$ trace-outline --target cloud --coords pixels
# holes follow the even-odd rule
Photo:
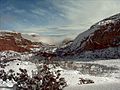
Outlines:
[[[38,8],[36,9],[31,10],[31,12],[39,16],[44,16],[47,12],[48,11]]]
[[[34,42],[42,42],[48,44],[55,44],[55,40],[53,38],[46,36],[42,36],[36,33],[23,33],[22,36],[23,37]],[[30,35],[35,35],[35,37],[34,37]]]
[[[21,29],[21,32],[30,33],[36,33],[42,36],[46,36],[45,37],[47,36],[58,40],[62,40],[66,38],[69,38],[74,39],[78,34],[83,32],[83,31],[88,29],[83,25],[84,26],[78,25],[69,25],[71,26],[67,25],[69,26],[65,25],[67,26],[63,25],[65,26],[58,26],[54,27],[56,26],[51,27],[53,26],[43,27],[39,27],[31,28]]]
[[[54,0],[54,5],[55,3],[56,7],[60,8],[60,10],[62,10],[65,15],[65,16],[69,21],[70,19],[70,23],[75,24],[86,24],[86,27],[88,24],[88,26],[93,24],[100,20],[110,16],[119,12],[120,12],[119,8],[120,10],[120,1],[118,0],[68,0],[70,1],[66,0],[62,0],[65,2],[61,2],[58,0],[56,1]]]
[[[89,27],[100,20],[120,12],[120,1],[118,0],[41,0],[32,2],[34,1],[32,0],[24,0],[24,2],[20,1],[22,0],[18,0],[12,1],[6,0],[7,1],[1,4],[0,2],[0,5],[2,5],[2,7],[0,7],[0,25],[1,23],[0,29],[13,29],[20,32],[35,33],[37,33],[41,35],[56,38],[60,38],[62,39],[67,37],[67,38],[71,37],[74,38],[80,33],[87,30]]]

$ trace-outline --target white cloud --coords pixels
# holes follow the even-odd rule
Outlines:
[[[90,26],[99,21],[112,15],[119,13],[120,9],[120,1],[118,0],[61,0],[53,0],[53,2],[52,2],[59,12],[61,12],[59,15],[69,20],[69,23],[65,23],[67,24],[64,26],[50,26],[52,25],[45,27],[41,27],[31,28],[27,30],[30,32],[34,32],[47,35],[52,37],[57,38],[57,37],[53,37],[56,36],[57,34],[59,39],[60,35],[62,40],[64,38],[68,38],[70,37],[74,38],[80,33],[87,30]],[[39,15],[46,13],[47,12],[41,9],[37,9],[33,11],[33,12]]]
[[[47,13],[46,10],[40,9],[41,8],[38,8],[31,10],[31,12],[39,16],[42,16],[46,14]]]
[[[115,14],[119,12],[120,12],[120,1],[118,0],[63,0],[64,2],[61,1],[61,2],[58,0],[56,1],[54,0],[54,5],[55,3],[56,7],[60,8],[60,10],[62,10],[65,15],[66,18],[69,19],[71,24],[86,24],[86,26],[89,26],[105,18]]]
[[[20,19],[18,22],[13,16],[10,21],[11,22],[15,22],[15,23],[14,27],[19,28],[19,31],[27,33],[37,33],[41,35],[44,35],[52,37],[55,39],[58,38],[58,39],[60,38],[62,39],[72,37],[70,38],[75,38],[78,34],[86,30],[92,25],[97,22],[105,18],[118,13],[120,12],[120,1],[118,0],[51,0],[51,3],[54,5],[47,8],[50,8],[49,12],[48,9],[45,8],[43,9],[37,6],[37,8],[34,4],[34,8],[33,8],[28,11],[19,9],[19,10],[13,7],[7,7],[8,10],[11,10],[20,15],[22,15],[25,17],[20,21],[24,24],[19,23]],[[41,24],[41,22],[39,26],[34,23],[37,22],[39,22],[39,18],[42,22],[46,24],[46,26]],[[59,18],[65,18],[65,26],[60,20]],[[51,12],[52,10],[50,9],[55,9],[55,13]],[[32,18],[33,22],[28,19]],[[56,16],[55,18],[55,16],[56,12],[58,12]],[[46,21],[44,21],[46,17],[47,18]],[[67,23],[66,21],[67,19],[68,21]],[[40,17],[45,16],[42,18]],[[25,15],[25,16],[23,15],[24,13]],[[5,20],[4,17],[3,19]],[[45,23],[47,22],[48,24]],[[64,25],[64,26],[60,26],[63,25]],[[54,22],[54,26],[53,24]],[[55,19],[56,18],[58,19]]]

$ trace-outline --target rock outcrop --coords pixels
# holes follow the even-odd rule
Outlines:
[[[65,53],[64,55],[70,55],[72,56],[78,54],[79,56],[84,53],[92,51],[92,52],[96,52],[96,51],[102,54],[103,52],[103,51],[107,50],[108,52],[108,48],[112,48],[112,51],[113,49],[114,51],[113,47],[114,48],[120,47],[120,13],[115,15],[100,21],[100,22],[97,23],[93,25],[86,31],[78,35],[75,39],[71,45],[65,48],[62,48],[63,52],[62,54]],[[110,52],[109,52],[110,54],[112,53]],[[98,51],[100,50],[101,52]]]
[[[0,51],[11,50],[15,51],[20,52],[30,51],[30,47],[32,47],[32,42],[28,40],[23,38],[21,35],[21,33],[13,32],[2,32],[4,31],[0,32]]]

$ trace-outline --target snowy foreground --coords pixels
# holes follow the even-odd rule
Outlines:
[[[120,63],[120,59],[117,60],[104,60],[106,61],[101,60],[101,61],[88,62],[86,63],[98,64],[105,65],[109,66],[118,67],[119,69],[117,72],[113,73],[109,74],[111,75],[106,75],[106,74],[103,76],[98,76],[86,75],[78,74],[77,72],[73,71],[69,72],[69,71],[65,73],[69,74],[65,76],[66,78],[67,81],[68,79],[69,86],[64,89],[65,90],[120,90]],[[76,82],[78,82],[78,78],[80,77],[87,78],[94,80],[92,81],[95,81],[95,83],[91,84],[78,85]],[[85,63],[83,62],[78,62],[81,63]]]
[[[97,66],[94,65],[101,65],[101,69],[103,67],[102,65],[109,67],[114,67],[118,69],[113,70],[109,70],[109,72],[106,72],[99,75],[100,74],[93,74],[93,75],[86,72],[83,73],[79,68],[74,70],[69,68],[70,69],[61,68],[60,66],[56,68],[51,69],[52,71],[61,70],[61,77],[64,77],[67,82],[68,86],[63,89],[66,90],[119,90],[120,88],[120,59],[115,59],[117,60],[101,60],[100,62],[100,60],[92,62],[77,62],[79,61],[74,62],[76,66],[76,62],[78,66],[82,64],[85,65],[85,64],[89,64],[91,65],[92,63],[92,68],[90,69],[96,70]],[[19,68],[27,69],[28,70],[28,74],[31,76],[32,76],[32,72],[30,71],[36,71],[37,69],[36,65],[35,64],[28,61],[21,61],[15,60],[17,61],[13,61],[6,63],[10,65],[6,66],[4,70],[7,71],[11,69],[12,69],[16,72],[19,72]],[[79,84],[79,78],[87,78],[94,81],[94,83],[90,84]],[[12,87],[15,82],[4,82],[0,80],[0,87],[6,87],[4,86]],[[5,89],[0,88],[0,90],[13,90],[11,89],[3,88]],[[50,67],[52,66],[51,64]],[[0,70],[2,69],[1,67]]]
[[[11,69],[15,71],[15,73],[19,73],[19,71],[20,73],[19,68],[26,69],[27,69],[29,77],[30,76],[32,76],[32,72],[30,71],[34,70],[33,71],[37,70],[36,65],[33,63],[26,61],[21,61],[15,60],[17,61],[11,61],[6,64],[7,65],[4,69],[6,73],[7,72]],[[9,87],[13,87],[13,84],[15,84],[15,82],[9,81],[5,82],[1,80],[0,81],[0,87]],[[0,88],[0,90],[12,90],[10,89],[5,89],[7,88],[2,89]],[[0,68],[0,70],[3,70],[3,68]]]

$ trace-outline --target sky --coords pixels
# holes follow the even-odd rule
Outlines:
[[[0,0],[0,30],[11,30],[24,33],[37,33],[37,34],[49,37],[58,38],[74,38],[79,34],[84,31],[85,31],[92,25],[99,21],[112,15],[116,14],[120,12],[120,0]]]

